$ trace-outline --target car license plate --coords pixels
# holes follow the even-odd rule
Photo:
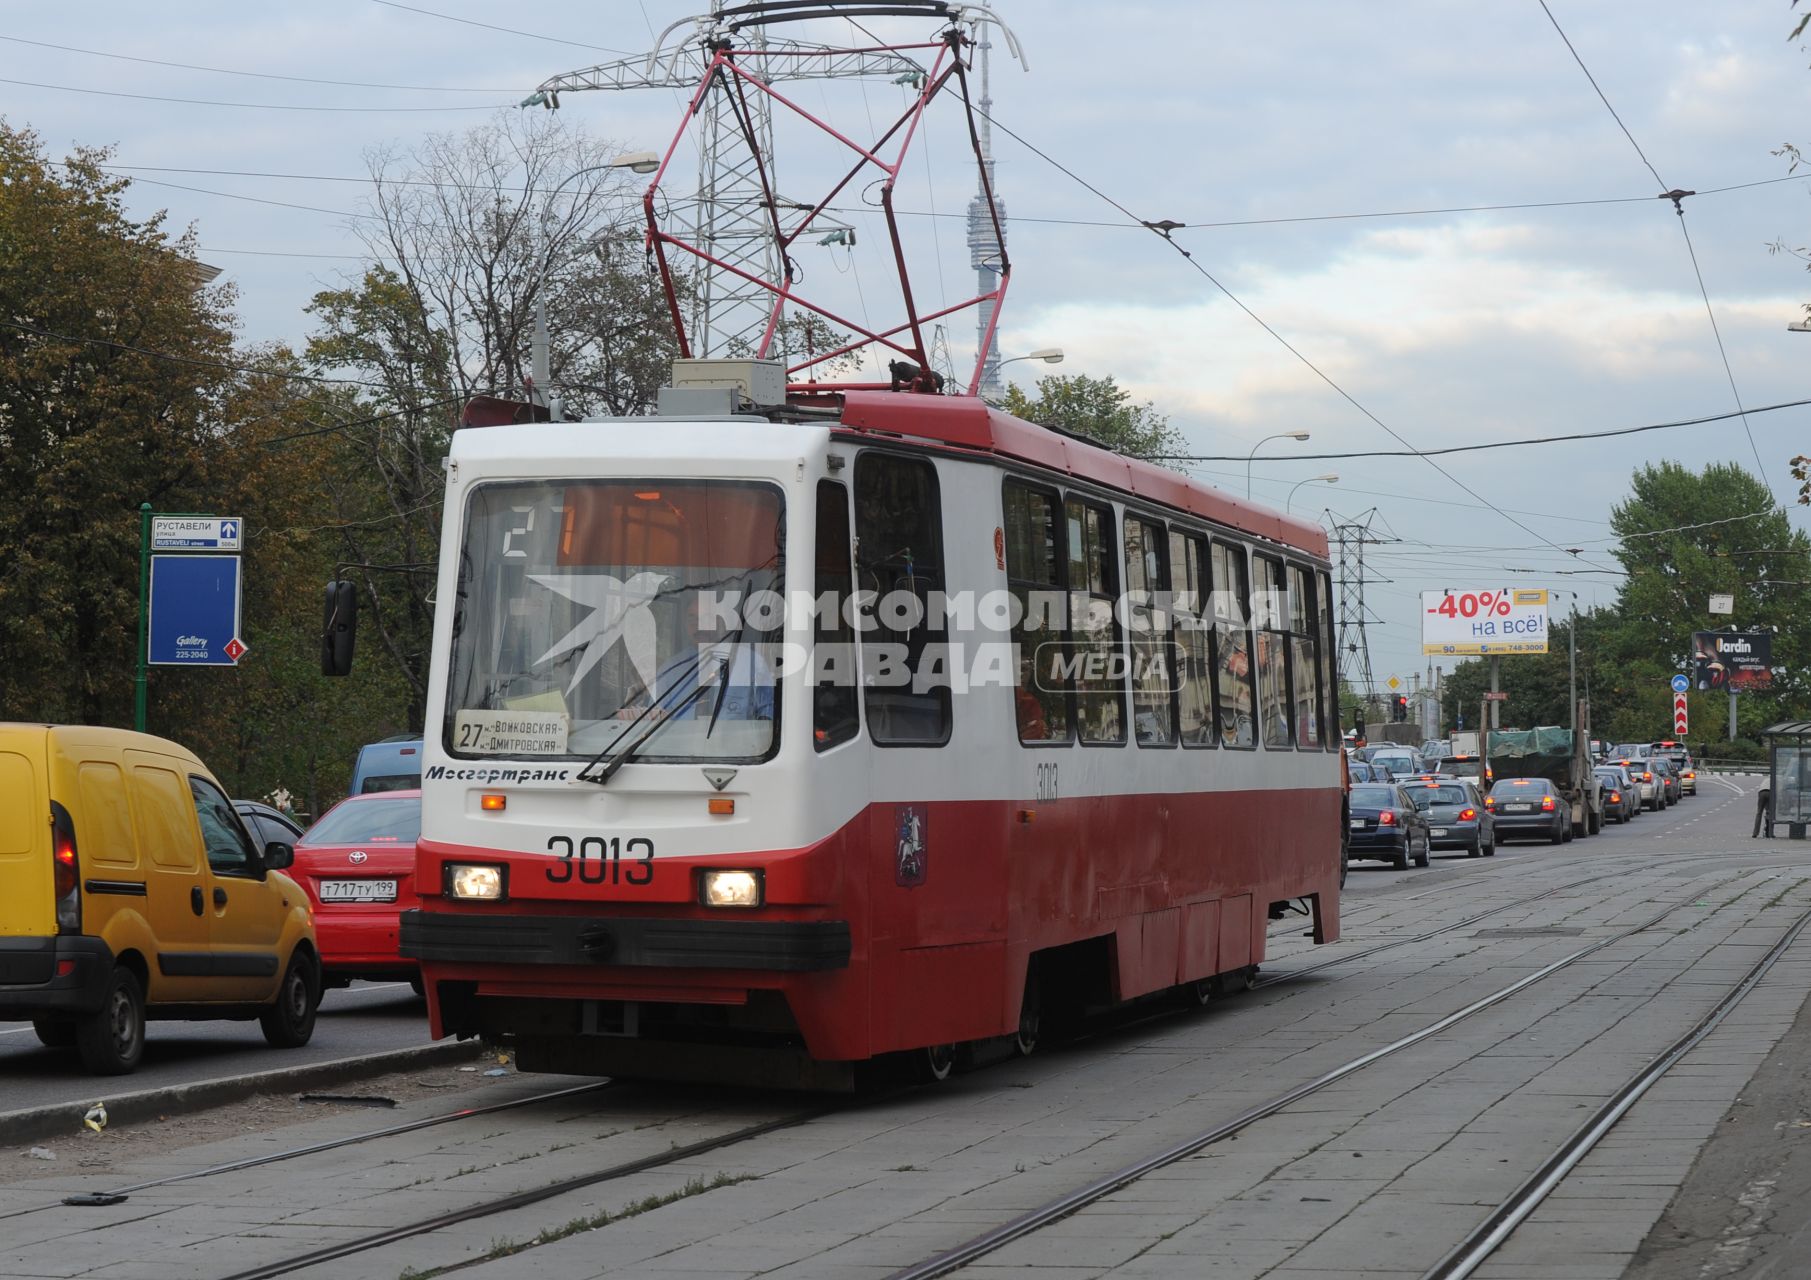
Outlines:
[[[1351,829],[1364,829],[1367,825],[1364,819],[1351,819],[1349,825]]]
[[[1534,807],[1532,804],[1508,804],[1503,807],[1506,812],[1532,812]]]
[[[1444,828],[1432,828],[1430,834],[1434,837],[1444,837],[1448,835],[1448,829]]]
[[[392,879],[386,880],[322,880],[319,886],[321,902],[395,902],[397,895],[397,881]]]

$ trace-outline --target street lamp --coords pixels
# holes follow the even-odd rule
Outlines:
[[[1290,510],[1290,505],[1296,491],[1305,484],[1320,482],[1334,484],[1339,481],[1338,473],[1326,473],[1297,482],[1290,490],[1286,498],[1285,509],[1287,515]]]
[[[1248,457],[1247,472],[1247,499],[1252,497],[1252,462],[1259,448],[1265,443],[1271,440],[1287,438],[1302,442],[1309,440],[1311,434],[1305,430],[1285,433],[1274,434],[1263,438],[1254,445]]]
[[[1001,361],[997,367],[1002,368],[1008,364],[1024,360],[1040,360],[1048,364],[1060,364],[1065,358],[1065,352],[1060,348],[1053,347],[1036,350],[1021,356],[1011,358]]]
[[[549,406],[550,412],[557,407],[547,398],[547,389],[550,382],[550,346],[545,303],[542,292],[546,274],[545,269],[535,283],[535,308],[534,329],[531,347],[531,364],[536,393]],[[625,169],[642,176],[659,169],[661,157],[650,150],[623,154],[607,162],[582,168],[566,175],[546,197],[546,202],[551,202],[568,184],[585,175],[606,170]],[[557,419],[561,414],[551,414]]]

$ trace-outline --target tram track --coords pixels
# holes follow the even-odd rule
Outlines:
[[[1382,1060],[1427,1041],[1589,957],[1652,928],[1676,912],[1740,878],[1747,871],[1692,892],[1689,898],[1549,963],[1414,1032],[1358,1056],[1222,1122],[1017,1215],[1002,1224],[923,1261],[890,1274],[886,1280],[927,1280],[951,1274],[1108,1196],[1158,1170],[1174,1164],[1235,1135],[1294,1104]],[[1388,945],[1272,978],[1267,985],[1385,949]],[[1811,920],[1809,910],[1777,948],[1780,954]],[[1456,924],[1429,933],[1431,937],[1462,925]],[[1759,974],[1744,980],[1751,989]],[[1556,886],[1550,893],[1577,886]]]
[[[379,1230],[346,1241],[227,1275],[220,1280],[267,1280],[324,1265],[416,1237],[540,1203],[573,1192],[628,1177],[808,1123],[841,1110],[848,1104],[841,1101],[754,1123],[657,1154],[618,1163]],[[605,1081],[484,1108],[451,1113],[334,1140],[120,1188],[119,1194],[267,1164],[442,1124],[470,1115],[486,1114],[612,1087],[617,1082]],[[1566,882],[1409,937],[1397,939],[1266,980],[1264,986],[1461,929],[1488,918],[1611,877],[1608,873]],[[1562,965],[1650,926],[1676,907],[1666,913],[1571,956]],[[1549,973],[1544,970],[1475,1006],[1479,1010]],[[1458,1019],[1456,1014],[1428,1031],[1432,1035]],[[1409,1046],[1409,1039],[1387,1051]]]
[[[1811,910],[1806,910],[1728,992],[1688,1030],[1637,1072],[1491,1213],[1422,1276],[1422,1280],[1464,1280],[1494,1254],[1646,1093],[1703,1040],[1750,994],[1811,923]]]
[[[719,1150],[818,1119],[843,1109],[847,1104],[841,1101],[746,1125],[699,1141],[482,1201],[224,1276],[219,1280],[268,1280],[364,1253],[394,1243],[546,1201],[565,1194],[620,1179]],[[456,1262],[448,1270],[464,1265]]]
[[[0,1213],[0,1222],[64,1207],[109,1207],[123,1203],[134,1193],[203,1178],[239,1172],[470,1119],[483,1118],[544,1103],[622,1087],[626,1083],[607,1079],[584,1085],[570,1087],[478,1107],[470,1107],[340,1137],[121,1186],[107,1191],[72,1194],[56,1201]]]

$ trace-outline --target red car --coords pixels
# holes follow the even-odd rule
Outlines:
[[[345,987],[353,978],[418,981],[418,964],[398,954],[399,913],[419,904],[412,882],[421,820],[421,793],[417,789],[354,795],[329,810],[296,844],[292,874],[311,897],[326,987]]]

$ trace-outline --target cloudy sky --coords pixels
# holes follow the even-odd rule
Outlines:
[[[1788,457],[1811,449],[1806,409],[1602,441],[1476,452],[1439,460],[1314,455],[1445,446],[1632,426],[1811,396],[1811,336],[1785,330],[1811,292],[1800,261],[1768,253],[1769,243],[1811,244],[1811,179],[1789,178],[1781,143],[1811,144],[1811,52],[1785,41],[1794,17],[1778,0],[1547,1],[1639,148],[1619,128],[1538,1],[1250,4],[1228,1],[1095,4],[1001,0],[1031,67],[1025,72],[994,51],[995,118],[1142,218],[1190,224],[1174,237],[1249,313],[1156,236],[1123,225],[1125,216],[1010,137],[994,139],[1015,272],[1000,339],[1005,356],[1055,344],[1069,353],[1060,373],[1110,374],[1172,416],[1196,453],[1241,458],[1266,435],[1306,429],[1310,442],[1268,441],[1255,468],[1255,495],[1281,505],[1299,482],[1333,470],[1341,479],[1293,490],[1294,510],[1373,522],[1370,646],[1377,678],[1419,672],[1418,591],[1500,583],[1577,590],[1584,604],[1614,598],[1609,556],[1608,513],[1644,461],[1741,462],[1789,500]],[[56,156],[77,144],[110,144],[135,185],[130,208],[198,226],[203,255],[237,283],[244,339],[303,341],[308,298],[357,268],[367,152],[477,125],[551,75],[648,49],[655,33],[704,6],[664,0],[381,3],[373,0],[264,7],[204,0],[153,9],[104,0],[85,6],[15,6],[0,44],[0,116],[38,131]],[[909,170],[915,286],[930,303],[957,302],[970,274],[959,215],[974,185],[956,117],[938,118]],[[659,91],[566,95],[561,121],[632,149],[665,148],[679,121],[673,94]],[[803,266],[837,305],[883,304],[887,268],[876,218],[857,212],[858,250],[806,248]],[[904,91],[887,84],[802,88],[801,104],[885,121]],[[796,130],[781,129],[779,168],[789,195],[812,197],[832,158]],[[1684,218],[1734,375],[1726,374],[1668,188],[1693,189]],[[1243,492],[1243,461],[1195,464],[1204,479]],[[1256,315],[1351,399],[1347,399],[1252,318]],[[959,361],[974,335],[960,325],[949,336]],[[1008,371],[1028,382],[1046,367],[1022,362]]]

